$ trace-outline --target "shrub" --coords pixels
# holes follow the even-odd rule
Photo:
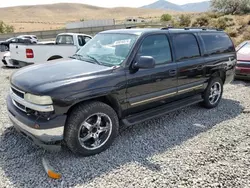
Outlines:
[[[14,31],[14,27],[10,25],[5,24],[3,21],[0,21],[0,33],[13,33]]]
[[[229,29],[225,30],[229,35],[230,37],[234,38],[238,36],[238,32],[237,29],[233,28],[227,28]]]
[[[244,33],[242,37],[242,38],[245,42],[245,40],[250,40],[250,25]]]
[[[209,24],[209,19],[204,15],[199,17],[198,17],[192,25],[194,27],[199,27],[208,26]]]
[[[216,19],[224,15],[222,13],[214,12],[208,12],[206,15],[211,18],[215,18]]]
[[[225,30],[227,27],[227,22],[225,18],[219,18],[217,21],[215,26],[216,28]]]
[[[191,19],[189,15],[181,15],[179,18],[179,25],[185,27],[189,27],[191,23]]]
[[[164,22],[170,21],[172,18],[172,16],[168,14],[163,14],[161,17],[161,21]]]

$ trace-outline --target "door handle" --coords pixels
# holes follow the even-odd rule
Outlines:
[[[173,69],[174,70],[169,70],[169,75],[172,76],[176,76],[177,72],[177,70]]]
[[[197,66],[197,70],[200,70],[198,71],[203,70],[203,66],[202,65],[198,65],[200,66]]]

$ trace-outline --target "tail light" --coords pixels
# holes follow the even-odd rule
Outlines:
[[[34,58],[34,54],[32,49],[26,49],[26,58]]]

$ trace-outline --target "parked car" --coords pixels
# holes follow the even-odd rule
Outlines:
[[[193,29],[172,29],[129,29],[105,31],[98,34],[83,47],[71,58],[60,60],[46,64],[36,65],[21,69],[11,76],[11,92],[7,99],[7,105],[9,116],[17,130],[21,132],[39,145],[44,147],[58,144],[58,141],[64,140],[68,147],[74,152],[85,156],[97,154],[105,150],[111,145],[118,133],[119,127],[133,125],[138,123],[196,103],[202,103],[205,108],[215,108],[220,103],[223,92],[223,85],[231,82],[234,77],[236,62],[236,53],[233,43],[225,32],[217,30]]]
[[[237,50],[237,64],[236,68],[235,77],[237,79],[250,79],[250,41],[246,41],[242,43],[236,48]]]
[[[18,68],[19,66],[20,65],[11,59],[11,55],[10,51],[8,51],[3,55],[2,59],[2,63],[3,61],[4,66],[9,67],[14,67]],[[38,42],[38,44],[50,45],[54,45],[56,43],[53,41],[44,41],[42,42]]]
[[[0,41],[1,51],[9,51],[10,45],[10,44],[14,43],[18,43],[31,44],[31,40],[25,38],[21,38],[13,37],[14,38],[10,38],[5,41]]]
[[[49,44],[48,45],[44,44],[22,45],[24,44],[18,45],[10,45],[11,58],[15,65],[18,66],[22,67],[28,65],[38,63],[42,63],[44,62],[62,58],[66,58],[73,55],[76,51],[87,43],[92,37],[88,35],[83,34],[71,33],[61,33],[63,34],[59,34],[56,38],[55,45]]]
[[[36,35],[21,35],[16,38],[25,38],[31,40],[31,43],[35,44],[38,43],[38,40]]]

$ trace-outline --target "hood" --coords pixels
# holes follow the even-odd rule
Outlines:
[[[113,68],[95,64],[88,62],[78,60],[74,59],[66,59],[60,60],[52,61],[37,65],[32,65],[28,67],[23,68],[16,72],[11,76],[11,84],[23,91],[30,92],[36,94],[36,92],[31,92],[37,90],[34,88],[39,88],[41,89],[43,85],[48,85],[56,87],[57,83],[61,85],[68,83],[74,82],[74,80],[81,80],[81,81],[85,80],[92,79],[100,75],[104,74],[113,70]]]
[[[250,49],[248,53],[239,53],[238,51],[237,56],[238,61],[249,61],[250,63]]]

